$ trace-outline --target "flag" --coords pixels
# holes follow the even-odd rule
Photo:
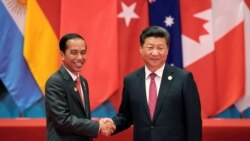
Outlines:
[[[102,1],[93,0],[89,1],[75,0],[66,0],[61,2],[61,6],[60,35],[61,36],[66,33],[73,32],[77,33],[83,36],[86,42],[87,46],[87,56],[86,63],[82,70],[81,74],[87,78],[89,84],[91,109],[95,109],[103,103],[112,95],[118,90],[119,84],[118,52],[117,19],[117,1],[102,0]]]
[[[243,10],[242,3],[245,1],[239,0],[234,0],[229,2],[225,0],[215,1],[205,0],[207,1],[195,0],[182,0],[180,4],[181,10],[182,32],[183,54],[183,64],[185,68],[193,72],[198,88],[200,95],[203,117],[211,117],[223,111],[235,103],[244,95],[245,87],[245,74],[244,33]]]
[[[0,82],[0,93],[1,97],[0,104],[0,117],[3,118],[15,117],[19,117],[20,113],[19,110],[12,97],[7,91],[2,82],[1,80]]]
[[[167,61],[168,64],[178,67],[182,68],[183,67],[182,58],[182,51],[181,32],[181,24],[180,15],[179,0],[173,0],[169,1],[163,0],[156,0],[155,2],[151,2],[149,6],[149,10],[150,24],[152,26],[157,25],[166,28],[170,34],[170,40],[169,51]]]
[[[7,111],[17,106],[19,111],[32,110],[32,115],[38,108],[40,113],[43,106],[44,83],[47,79],[59,66],[59,54],[58,39],[66,33],[71,32],[79,33],[85,38],[87,45],[87,61],[81,73],[89,80],[91,109],[95,112],[102,112],[103,116],[113,116],[115,113],[113,108],[118,109],[121,99],[123,80],[124,76],[144,65],[139,53],[139,37],[142,30],[149,25],[158,25],[167,29],[170,33],[170,48],[167,60],[168,64],[178,67],[182,67],[193,72],[200,95],[203,117],[213,117],[220,113],[224,114],[231,111],[235,104],[238,110],[245,116],[250,111],[250,62],[249,29],[250,21],[249,10],[250,0],[233,0],[229,2],[225,0],[216,1],[206,0],[174,0],[170,1],[158,0],[136,0],[96,1],[66,0],[62,1],[58,0],[49,1],[43,0],[22,1],[14,0],[0,0],[0,21],[1,25],[0,34],[0,51],[2,52],[0,69],[1,91],[4,86],[9,94],[3,93],[4,99],[0,100],[0,105],[5,105],[9,108],[0,108],[0,112],[8,113]],[[6,105],[12,103],[14,105]]]
[[[34,79],[32,74],[26,61],[23,55],[24,31],[24,25],[26,6],[18,1],[14,0],[2,0],[0,3],[0,13],[1,11],[0,18],[1,27],[0,34],[1,37],[0,42],[0,51],[3,53],[0,57],[1,62],[0,73],[0,78],[9,93],[12,97],[19,109],[20,113],[24,110],[28,108],[37,101],[43,97],[41,90]]]
[[[123,78],[130,73],[138,68],[143,66],[143,61],[141,57],[139,52],[140,48],[140,42],[139,40],[141,31],[149,25],[148,18],[148,1],[144,0],[118,0],[117,7],[116,19],[118,22],[118,39],[119,67],[119,82],[118,80],[119,87],[118,91],[110,99],[115,109],[118,110],[121,100],[122,91],[123,85]]]
[[[245,73],[246,77],[245,82],[245,93],[244,97],[241,98],[236,104],[237,109],[241,112],[243,112],[247,110],[247,108],[249,112],[250,110],[250,39],[249,41],[250,37],[250,0],[246,0],[243,2],[242,0],[243,6],[244,12],[243,10],[244,16],[244,25],[245,35],[244,33],[245,39]],[[245,115],[249,117],[250,117],[250,114]]]
[[[56,33],[48,18],[52,14],[54,19],[59,19],[60,13],[59,8],[60,4],[58,0],[46,4],[51,5],[49,6],[45,5],[39,6],[47,2],[43,0],[38,1],[34,0],[29,0],[31,1],[27,1],[27,14],[25,26],[24,52],[24,56],[26,60],[30,70],[35,80],[43,94],[45,93],[45,84],[50,75],[56,71],[59,67],[58,58],[59,60],[59,55],[58,38]],[[55,29],[59,29],[60,27],[54,26]],[[47,10],[47,14],[43,12]],[[51,9],[53,5],[53,12]]]

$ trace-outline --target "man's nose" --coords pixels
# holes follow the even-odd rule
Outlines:
[[[77,54],[77,59],[83,59],[85,55],[84,55],[80,53]]]
[[[157,48],[155,48],[153,49],[151,54],[154,55],[159,55],[159,50],[158,52]]]

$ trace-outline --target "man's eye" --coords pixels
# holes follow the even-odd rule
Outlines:
[[[72,55],[76,55],[78,53],[76,52],[71,52]]]
[[[163,47],[159,47],[158,49],[157,47],[157,50],[162,51],[163,49]]]
[[[149,46],[151,47],[146,47],[150,50],[151,50],[155,47]]]
[[[81,52],[81,55],[86,55],[86,54],[85,50],[84,52]]]

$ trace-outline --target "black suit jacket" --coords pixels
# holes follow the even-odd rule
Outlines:
[[[163,74],[160,88],[155,111],[153,121],[151,121],[146,95],[145,78],[145,68],[143,67],[124,78],[124,85],[122,101],[117,116],[113,118],[117,128],[117,133],[127,128],[133,124],[134,126],[134,135],[133,137],[134,141],[201,141],[202,135],[202,125],[200,109],[200,103],[197,88],[191,73],[184,70],[173,67],[166,64],[164,70]],[[170,75],[172,78],[171,80]]]
[[[84,95],[85,101],[85,109],[82,103],[74,82],[72,78],[65,68],[63,66],[48,79],[45,88],[45,100],[47,119],[47,140],[50,141],[91,141],[93,137],[97,137],[99,130],[99,126],[98,122],[89,120],[91,119],[90,111],[90,106],[88,92],[88,84],[86,80],[80,75],[81,84],[83,88]]]

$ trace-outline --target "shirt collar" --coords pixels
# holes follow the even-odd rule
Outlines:
[[[79,78],[79,74],[77,75],[73,74],[70,70],[66,69],[68,68],[64,66],[64,67],[70,75],[74,81],[75,81],[78,76]]]
[[[163,72],[165,66],[165,62],[164,65],[154,72],[157,76],[158,77],[162,78]],[[154,73],[150,71],[147,67],[146,65],[145,67],[145,78],[148,79],[149,79],[150,76],[148,76],[152,73]]]

